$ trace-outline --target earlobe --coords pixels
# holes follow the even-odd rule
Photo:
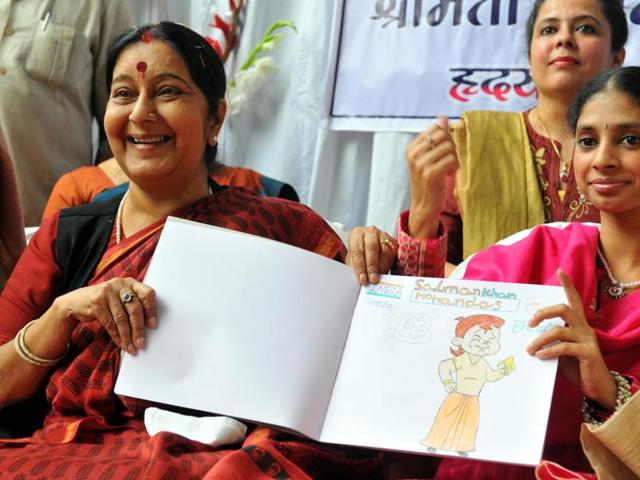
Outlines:
[[[213,146],[217,145],[218,141],[218,135],[220,130],[220,126],[214,121],[216,120],[212,118],[209,123],[207,139],[207,143],[209,146]]]
[[[226,112],[226,103],[223,99],[219,100],[217,109],[214,116],[210,117],[210,122],[208,139],[207,143],[211,146],[217,145],[218,141],[218,136],[223,124],[225,118]]]
[[[617,68],[621,66],[624,62],[624,60],[626,56],[626,52],[624,48],[623,48],[614,54],[612,65],[612,68]]]

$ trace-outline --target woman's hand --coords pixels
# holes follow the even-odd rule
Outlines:
[[[411,186],[411,200],[408,224],[409,234],[415,238],[435,238],[437,234],[440,216],[445,207],[449,186],[447,176],[455,172],[459,165],[455,145],[448,129],[448,118],[439,116],[438,122],[419,135],[407,146],[406,154]]]
[[[557,326],[542,334],[531,343],[527,349],[528,353],[542,359],[559,357],[559,368],[564,377],[575,385],[580,387],[584,395],[599,403],[603,407],[613,411],[616,404],[617,385],[606,364],[599,347],[595,333],[587,321],[581,299],[568,276],[564,271],[558,269],[557,276],[564,289],[569,304],[559,304],[538,310],[528,325],[535,329],[543,320],[560,317],[564,320],[566,326]]]
[[[145,327],[154,328],[158,325],[155,304],[155,291],[146,285],[131,278],[115,278],[102,283],[78,289],[57,298],[53,306],[70,323],[98,320],[104,327],[118,347],[125,350],[131,354],[135,354],[138,348],[143,348],[145,343]]]
[[[348,245],[348,252],[346,260],[346,264],[352,266],[354,273],[360,284],[375,283],[379,283],[379,274],[388,272],[393,264],[396,257],[398,246],[397,240],[390,235],[374,226],[367,227],[356,227],[349,232]]]

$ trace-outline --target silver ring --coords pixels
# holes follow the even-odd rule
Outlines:
[[[135,298],[135,294],[131,292],[127,291],[126,291],[121,294],[121,302],[125,304],[130,302]]]

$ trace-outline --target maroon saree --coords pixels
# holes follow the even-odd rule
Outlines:
[[[47,397],[52,407],[43,426],[29,438],[0,442],[0,471],[3,477],[17,480],[53,478],[72,479],[129,480],[145,479],[256,478],[260,479],[353,478],[369,477],[380,465],[379,455],[360,450],[322,445],[262,427],[256,428],[241,446],[232,449],[220,450],[165,431],[150,438],[144,427],[142,416],[148,402],[116,395],[113,390],[120,362],[120,352],[98,321],[80,323],[72,334],[70,354],[57,367],[46,386]],[[328,225],[308,208],[296,203],[260,197],[240,189],[224,189],[174,213],[178,217],[275,239],[336,259],[343,259],[344,246]],[[113,232],[108,246],[90,283],[95,284],[116,277],[132,277],[142,281],[164,224],[162,219],[116,245]],[[212,255],[225,253],[212,251]]]

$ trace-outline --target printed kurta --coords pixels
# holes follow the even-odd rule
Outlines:
[[[562,194],[557,173],[561,160],[553,147],[550,139],[535,132],[528,119],[529,111],[521,114],[526,130],[526,144],[521,147],[530,151],[534,162],[534,167],[540,192],[545,222],[567,221],[574,222],[599,222],[599,213],[593,205],[580,201],[580,196],[576,184],[573,169],[569,169],[566,193]],[[454,195],[454,186],[453,177],[449,177],[449,193],[445,208],[440,218],[443,228],[437,251],[433,250],[434,245],[430,244],[430,240],[416,239],[408,236],[408,211],[403,212],[398,222],[399,258],[396,271],[409,275],[427,276],[434,257],[445,257],[450,263],[459,264],[463,259],[463,220],[458,203]],[[508,143],[515,142],[515,139],[507,139]],[[514,210],[522,206],[513,205]],[[492,198],[487,198],[489,202],[494,202]],[[488,203],[486,208],[494,208]]]

